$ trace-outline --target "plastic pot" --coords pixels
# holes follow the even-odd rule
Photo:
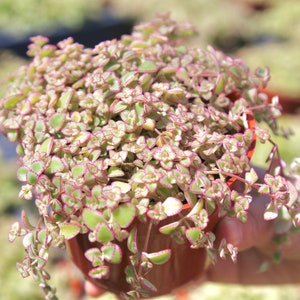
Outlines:
[[[171,236],[160,233],[159,228],[164,225],[176,221],[178,217],[170,217],[160,222],[158,225],[152,225],[147,252],[156,252],[165,249],[172,249],[171,259],[166,263],[161,265],[154,265],[145,277],[148,280],[156,287],[157,292],[149,291],[149,297],[155,297],[169,293],[178,288],[200,278],[204,271],[206,266],[206,249],[191,249],[190,244],[187,240],[182,244],[178,244]],[[125,269],[130,262],[129,256],[133,254],[128,250],[126,241],[119,244],[122,250],[122,262],[119,264],[110,264],[110,273],[108,279],[98,280],[92,278],[88,275],[89,271],[93,268],[91,263],[84,256],[85,251],[94,247],[100,247],[99,243],[91,243],[88,238],[88,234],[80,234],[67,242],[70,255],[72,260],[81,271],[86,279],[103,289],[118,294],[125,293],[133,288],[126,282]],[[146,239],[149,223],[145,223],[135,220],[131,226],[136,226],[138,234],[137,239],[138,248],[142,249]],[[216,225],[219,219],[217,213],[213,213],[210,217],[210,221],[207,230],[212,230]]]

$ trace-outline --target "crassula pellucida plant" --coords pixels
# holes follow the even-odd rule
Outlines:
[[[64,242],[81,233],[88,234],[90,241],[98,241],[102,247],[89,249],[85,256],[94,264],[89,276],[105,279],[109,274],[108,263],[119,264],[123,255],[118,243],[126,239],[133,258],[125,272],[133,289],[124,298],[146,296],[146,287],[156,289],[134,270],[150,269],[167,261],[172,254],[171,249],[163,249],[155,254],[136,248],[136,229],[128,229],[134,220],[156,224],[170,216],[178,215],[178,221],[161,227],[160,233],[174,236],[178,241],[188,239],[192,248],[204,247],[213,262],[218,255],[236,257],[236,249],[224,241],[216,250],[213,232],[205,230],[211,215],[216,209],[220,218],[226,215],[246,221],[248,208],[252,198],[250,190],[269,195],[270,201],[265,214],[267,220],[282,217],[286,230],[295,229],[299,224],[298,196],[296,188],[282,176],[283,167],[275,144],[270,155],[270,168],[261,182],[250,162],[249,152],[256,137],[262,144],[270,140],[270,132],[259,127],[259,122],[266,122],[274,133],[278,132],[276,118],[279,114],[279,105],[276,98],[271,101],[260,90],[269,80],[269,70],[259,68],[252,74],[241,60],[227,56],[211,47],[204,50],[184,47],[185,37],[195,33],[190,24],[178,24],[167,15],[161,15],[151,22],[137,25],[131,34],[116,40],[102,42],[93,49],[88,49],[69,38],[55,45],[48,44],[47,38],[40,36],[33,37],[28,53],[33,60],[10,78],[6,96],[0,101],[0,129],[11,141],[18,143],[17,150],[19,157],[18,179],[23,183],[19,196],[26,200],[34,200],[39,214],[38,220],[34,225],[24,210],[21,222],[14,223],[9,234],[10,241],[22,236],[26,257],[16,266],[24,277],[32,275],[44,290],[46,299],[56,299],[55,292],[48,284],[49,276],[45,269],[51,247],[64,247]],[[233,179],[243,184],[243,190],[237,191],[227,183]],[[255,118],[257,124],[250,129],[249,118]],[[182,212],[189,205],[188,215]]]

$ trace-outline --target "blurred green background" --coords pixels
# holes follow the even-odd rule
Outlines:
[[[268,92],[279,94],[285,111],[280,120],[280,125],[292,128],[295,134],[290,140],[274,137],[275,141],[279,143],[283,158],[289,162],[295,157],[300,155],[300,71],[300,0],[149,0],[62,0],[0,0],[0,45],[9,39],[16,41],[23,40],[27,41],[29,36],[36,34],[52,35],[64,31],[78,30],[87,22],[112,22],[128,17],[136,22],[152,19],[156,13],[170,11],[177,21],[190,21],[196,25],[200,34],[192,43],[197,46],[206,47],[209,43],[231,55],[243,58],[253,71],[258,66],[270,68],[272,76]],[[19,185],[15,178],[17,164],[13,147],[0,137],[0,189],[0,252],[2,256],[0,263],[0,299],[15,300],[43,300],[43,295],[31,278],[23,280],[15,269],[15,262],[23,258],[23,250],[20,246],[21,241],[10,245],[7,236],[10,224],[20,216],[20,210],[26,206],[31,211],[30,203],[20,203],[18,196]],[[268,287],[249,287],[215,284],[209,283],[188,291],[191,299],[210,300],[223,299],[252,300],[275,299],[286,299],[293,300],[300,299],[300,291],[298,286]],[[63,252],[55,252],[49,268],[53,277],[52,281],[57,286],[60,299],[65,300],[89,299],[82,293],[81,276],[72,264],[68,262]],[[12,51],[0,49],[0,82],[19,66],[28,63],[26,59],[16,55]],[[269,147],[259,145],[253,159],[256,164],[263,166]],[[115,299],[112,295],[106,294],[98,299]],[[0,85],[0,98],[5,90],[5,85]],[[171,295],[162,299],[176,299]]]

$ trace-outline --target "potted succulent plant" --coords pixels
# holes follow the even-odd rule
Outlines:
[[[266,122],[273,131],[277,131],[278,104],[275,97],[270,104],[265,94],[258,92],[259,88],[266,85],[269,78],[268,70],[257,69],[252,75],[241,60],[229,57],[210,47],[206,49],[189,49],[183,45],[185,37],[195,32],[189,24],[178,24],[165,13],[151,22],[137,25],[132,34],[117,40],[102,42],[93,49],[87,49],[67,38],[56,46],[47,44],[47,39],[40,36],[33,38],[28,53],[34,59],[10,79],[7,95],[0,101],[0,130],[13,142],[18,142],[17,151],[20,157],[17,177],[23,184],[19,197],[34,201],[40,215],[34,225],[26,212],[22,212],[22,222],[13,223],[9,236],[10,241],[22,236],[27,257],[16,265],[23,276],[33,276],[44,290],[46,299],[56,299],[55,292],[48,284],[49,276],[45,269],[51,247],[67,247],[76,265],[80,267],[86,278],[99,286],[131,299],[164,294],[200,276],[208,260],[213,262],[218,255],[236,257],[236,250],[224,240],[218,248],[215,244],[214,228],[219,219],[226,215],[246,221],[247,209],[252,199],[250,191],[254,190],[270,196],[270,203],[266,209],[266,218],[272,219],[284,212],[293,227],[299,224],[297,190],[282,176],[282,166],[275,144],[270,159],[271,167],[263,182],[259,182],[257,175],[250,162],[256,138],[262,142],[270,140],[268,131],[261,129],[256,122]],[[244,185],[242,189],[235,189],[238,184]]]

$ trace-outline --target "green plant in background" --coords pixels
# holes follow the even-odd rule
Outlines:
[[[190,0],[183,1],[177,0],[167,0],[163,1],[155,0],[142,2],[138,0],[117,0],[111,2],[113,10],[121,17],[132,17],[142,21],[149,21],[157,12],[164,11],[172,11],[173,18],[179,21],[183,21],[188,20],[194,24],[200,31],[201,38],[190,41],[195,45],[202,47],[209,45],[214,45],[214,41],[221,39],[225,40],[227,36],[228,43],[234,42],[231,39],[237,37],[243,40],[251,39],[255,36],[257,28],[251,21],[252,14],[244,4],[245,0],[238,1],[232,0],[216,0],[212,1],[200,0],[196,1]]]
[[[94,17],[95,11],[101,13],[101,0],[89,0],[85,1],[75,0],[57,1],[45,0],[39,1],[33,0],[29,0],[25,2],[20,0],[13,1],[6,0],[2,0],[0,4],[0,32],[10,34],[14,36],[19,36],[41,31],[49,33],[60,28],[76,27],[80,27],[88,17]]]
[[[249,191],[254,190],[271,197],[264,217],[269,220],[284,215],[288,231],[299,225],[298,193],[295,187],[281,175],[284,171],[277,147],[273,144],[270,156],[271,166],[262,182],[258,181],[258,176],[249,161],[255,137],[262,143],[270,141],[269,132],[258,125],[263,121],[278,134],[276,119],[279,113],[276,98],[270,104],[265,94],[257,92],[259,88],[266,85],[269,79],[268,70],[258,69],[252,75],[241,60],[229,57],[211,47],[205,49],[189,49],[183,46],[185,37],[195,33],[189,24],[178,24],[164,14],[155,20],[136,26],[132,34],[121,39],[101,43],[93,49],[87,49],[67,38],[56,46],[47,44],[47,39],[37,35],[28,49],[34,60],[11,78],[6,96],[0,101],[0,130],[13,142],[18,142],[17,151],[20,157],[17,175],[23,185],[19,195],[21,199],[34,200],[39,213],[38,222],[33,222],[23,210],[22,221],[13,223],[8,237],[12,241],[21,236],[27,256],[16,266],[24,277],[31,275],[39,282],[45,293],[45,299],[56,299],[55,292],[48,284],[49,274],[45,269],[51,248],[64,247],[64,243],[80,234],[87,233],[91,242],[98,242],[102,247],[89,249],[85,254],[94,266],[89,275],[96,279],[109,278],[110,264],[121,264],[122,253],[119,243],[125,240],[132,255],[126,270],[126,277],[132,288],[124,297],[133,298],[144,296],[156,287],[146,280],[146,275],[157,264],[164,264],[171,257],[171,250],[166,248],[152,254],[138,248],[136,227],[131,227],[134,220],[152,225],[173,216],[178,216],[178,221],[160,227],[160,233],[170,235],[179,240],[188,240],[192,248],[205,248],[212,262],[218,255],[236,258],[236,249],[224,242],[216,250],[213,231],[206,229],[214,211],[221,217],[228,215],[246,221],[248,207],[252,199]],[[239,193],[228,183],[234,181],[245,185]],[[184,206],[190,206],[189,214],[183,215]],[[252,117],[258,122],[254,127]],[[294,169],[299,168],[295,160]]]
[[[266,1],[270,6],[263,12],[253,15],[252,20],[253,24],[257,27],[257,35],[261,37],[259,43],[244,46],[235,53],[244,60],[251,66],[262,65],[267,65],[270,69],[272,73],[272,79],[268,88],[274,93],[280,95],[283,103],[285,97],[294,103],[295,109],[291,111],[296,112],[296,108],[300,106],[300,93],[299,82],[300,78],[298,70],[299,68],[299,61],[300,41],[299,37],[300,27],[300,22],[298,17],[300,12],[300,3],[296,0],[289,0],[284,2],[276,0],[274,1]]]
[[[298,70],[300,66],[299,57],[300,46],[298,42],[292,41],[287,42],[275,43],[268,43],[260,45],[256,45],[249,47],[242,48],[236,53],[241,57],[251,66],[260,65],[269,66],[272,71],[272,79],[269,86],[270,90],[283,95],[284,96],[290,96],[296,99],[293,101],[298,101],[300,107],[300,86],[299,88],[300,74],[295,70]]]
[[[295,0],[288,0],[284,2],[277,0],[264,0],[270,6],[262,13],[256,14],[253,18],[253,20],[257,26],[258,32],[290,41],[295,42],[297,41],[300,42],[299,38],[300,28],[300,21],[298,17],[300,12],[300,8],[299,1]]]

